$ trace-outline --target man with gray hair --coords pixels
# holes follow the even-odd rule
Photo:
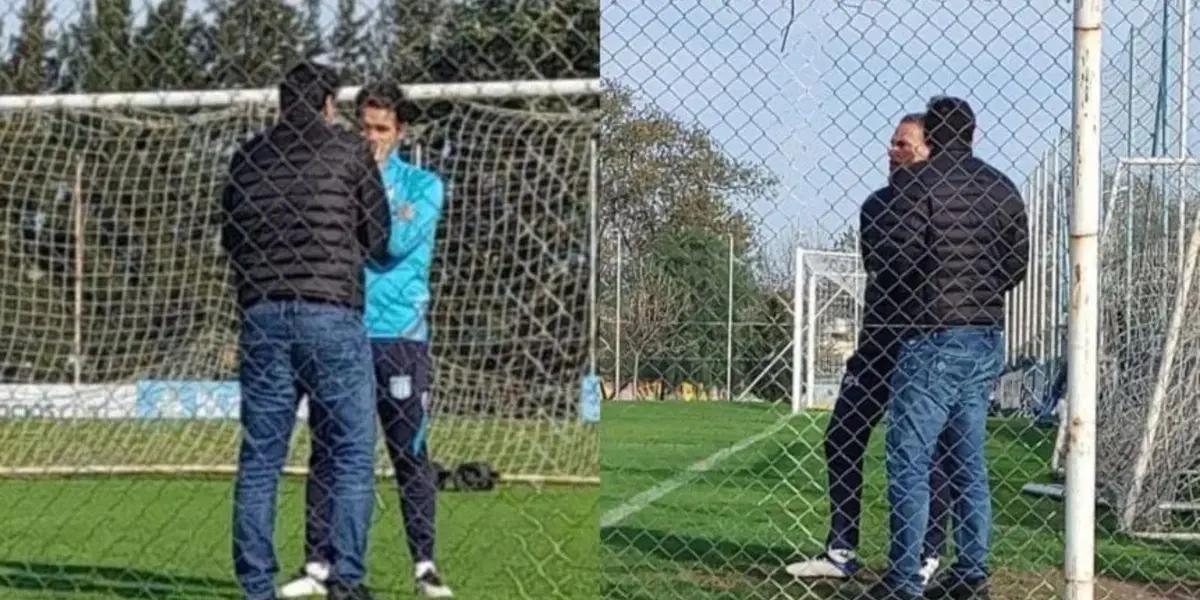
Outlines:
[[[824,552],[819,557],[787,565],[787,573],[800,578],[848,578],[861,568],[857,555],[862,507],[864,457],[871,433],[883,415],[891,392],[889,381],[894,369],[899,340],[896,334],[897,310],[903,300],[904,291],[897,286],[895,278],[884,266],[886,259],[880,247],[889,234],[886,229],[896,223],[889,216],[893,201],[892,188],[884,187],[869,195],[860,212],[860,250],[867,278],[862,327],[855,352],[848,361],[837,400],[825,435],[825,448],[830,501],[830,528]],[[891,138],[887,153],[889,172],[928,159],[929,151],[924,138],[923,114],[915,113],[902,116]],[[931,522],[925,537],[921,574],[926,581],[937,571],[945,540],[946,498],[942,492],[932,496]],[[937,490],[946,490],[940,470],[934,469],[931,485]]]

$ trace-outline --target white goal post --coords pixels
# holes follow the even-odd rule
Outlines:
[[[792,376],[792,412],[797,413],[806,409],[830,409],[835,402],[847,359],[853,352],[861,325],[863,298],[866,277],[858,253],[798,248],[795,255],[794,308]]]
[[[278,88],[79,94],[0,95],[0,112],[38,108],[93,108],[136,107],[155,108],[218,107],[240,104],[271,105],[278,101]],[[532,80],[401,85],[402,92],[411,100],[504,99],[539,97],[563,97],[598,94],[603,90],[599,79],[564,79],[560,80]],[[361,86],[346,86],[338,89],[337,102],[352,102]]]
[[[0,476],[102,473],[230,473],[237,435],[235,308],[218,239],[216,191],[223,185],[230,151],[249,135],[273,121],[279,92],[273,89],[0,96],[0,346],[0,447]],[[447,180],[447,202],[435,259],[432,326],[435,361],[433,459],[450,463],[484,459],[510,481],[598,483],[598,437],[581,421],[580,383],[587,373],[590,224],[595,209],[598,117],[592,97],[603,90],[598,78],[403,85],[412,101],[437,101],[440,107],[412,128],[405,152]],[[298,427],[287,472],[302,473],[306,465],[306,434]],[[360,87],[339,89],[339,105],[352,102]],[[526,103],[510,109],[516,99],[555,99],[559,102]],[[380,446],[380,473],[389,468]]]

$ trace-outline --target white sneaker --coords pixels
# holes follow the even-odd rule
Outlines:
[[[923,560],[919,573],[922,578],[923,585],[928,585],[939,568],[940,562],[937,557],[928,557]]]
[[[281,586],[278,592],[278,596],[283,599],[309,598],[315,596],[324,596],[328,593],[324,584],[330,575],[330,568],[328,564],[317,562],[305,563],[297,578]]]
[[[851,577],[859,570],[861,566],[855,552],[848,550],[830,549],[817,558],[790,564],[785,567],[785,571],[794,577],[807,579],[816,578],[824,578],[845,579]]]
[[[452,591],[441,579],[432,563],[423,562],[417,567],[415,576],[416,590],[418,595],[427,598],[453,598],[454,596]]]

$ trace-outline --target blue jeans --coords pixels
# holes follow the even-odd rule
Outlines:
[[[234,494],[233,549],[235,572],[249,600],[274,599],[274,578],[278,571],[273,541],[277,490],[296,416],[299,393],[304,393],[330,417],[312,432],[315,439],[333,452],[332,508],[333,579],[356,585],[364,578],[367,538],[374,502],[373,455],[375,439],[374,377],[369,346],[361,312],[335,306],[297,301],[277,302],[266,300],[244,310],[240,343],[241,359],[240,371],[242,439]]]
[[[948,442],[940,459],[948,477],[954,518],[954,536],[957,560],[951,572],[967,580],[985,579],[991,520],[991,502],[985,457],[986,425],[990,393],[1002,369],[1003,345],[1001,330],[989,327],[958,327],[903,340],[892,382],[893,397],[890,403],[886,447],[891,538],[888,573],[884,577],[891,587],[919,596],[923,592],[920,574],[922,543],[929,516],[930,472],[940,437]]]
[[[859,541],[864,458],[872,430],[883,416],[891,395],[890,384],[901,342],[894,334],[882,329],[864,329],[854,354],[847,362],[847,367],[826,433],[825,449],[831,507],[830,514],[831,521],[826,549],[857,550]],[[944,554],[946,533],[945,529],[949,508],[949,490],[942,466],[935,462],[930,479],[932,501],[930,505],[930,527],[925,537],[923,557],[939,558]]]

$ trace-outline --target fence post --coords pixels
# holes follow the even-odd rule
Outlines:
[[[1100,188],[1100,161],[1101,50],[1102,0],[1074,0],[1073,137],[1073,193],[1070,248],[1072,268],[1069,314],[1068,409],[1065,551],[1064,562],[1065,600],[1094,600],[1096,417],[1099,309],[1098,261]]]

